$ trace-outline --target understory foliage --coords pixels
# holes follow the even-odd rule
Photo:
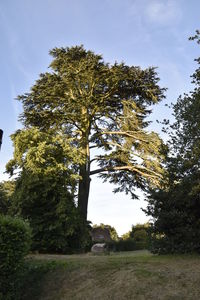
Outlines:
[[[30,248],[31,238],[31,233],[29,225],[20,219],[7,216],[0,215],[0,299],[7,299],[5,300],[13,299],[19,299],[17,294],[19,289],[20,283],[18,279],[18,275],[23,267],[23,261],[24,257],[28,254]]]
[[[123,63],[110,65],[104,62],[102,56],[86,50],[81,45],[69,48],[55,48],[49,52],[53,59],[48,72],[41,74],[39,78],[27,93],[18,97],[23,106],[23,112],[20,117],[24,126],[23,130],[18,130],[12,137],[15,149],[13,159],[8,163],[7,170],[11,174],[20,168],[36,173],[42,169],[47,174],[54,172],[63,174],[67,173],[72,180],[78,195],[78,205],[82,216],[86,221],[91,176],[97,174],[102,178],[116,184],[115,192],[124,191],[131,194],[134,199],[136,197],[135,188],[140,188],[144,190],[149,186],[159,186],[163,174],[162,165],[163,158],[161,154],[162,142],[156,133],[146,131],[149,123],[146,119],[151,112],[151,106],[164,98],[164,89],[160,88],[158,84],[159,80],[155,68],[142,69],[138,67],[128,66]],[[99,151],[93,152],[94,148]]]
[[[169,148],[169,153],[167,161],[168,178],[165,185],[160,189],[155,189],[151,191],[148,201],[149,201],[146,213],[154,218],[154,223],[152,227],[152,234],[153,238],[152,245],[152,251],[159,253],[192,252],[194,251],[200,253],[200,163],[200,66],[191,77],[196,88],[190,93],[178,98],[177,104],[173,105],[175,121],[169,128],[170,140],[168,144]],[[200,45],[200,33],[198,30],[195,36],[189,39],[196,40]],[[200,57],[195,61],[200,65]]]
[[[74,161],[77,161],[75,148],[72,152],[69,145],[70,141],[63,140],[60,135],[50,130],[46,133],[41,131],[37,128],[33,128],[17,131],[12,137],[14,144],[14,158],[7,165],[8,172],[12,175],[16,169],[20,169],[15,184],[14,192],[11,197],[11,206],[8,210],[9,215],[17,215],[28,220],[32,229],[32,250],[43,252],[67,253],[79,250],[80,251],[86,249],[88,244],[90,245],[89,226],[87,222],[81,217],[80,212],[75,203],[75,189],[78,176],[73,166]]]
[[[131,230],[128,232],[122,235],[122,237],[107,243],[107,249],[111,251],[130,251],[148,249],[149,247],[149,239],[150,241],[149,234],[149,227],[150,227],[149,223],[144,223],[146,224],[139,224],[133,225]]]
[[[66,183],[66,179],[63,177],[29,173],[24,171],[16,182],[16,188],[13,195],[12,212],[13,215],[19,215],[24,218],[29,220],[30,225],[32,229],[32,245],[31,249],[34,251],[53,253],[71,253],[74,251],[80,250],[84,251],[90,241],[89,232],[89,226],[85,220],[81,216],[77,207],[75,206],[73,194],[67,188]]]
[[[120,239],[117,241],[106,242],[106,249],[109,251],[119,252],[122,251],[132,251],[144,249],[137,245],[137,243],[131,238],[125,239],[127,240]]]
[[[11,206],[12,206],[12,195],[15,189],[15,181],[13,180],[11,181],[6,181],[0,182],[0,214],[7,215],[5,214],[9,214]]]
[[[149,202],[147,213],[154,218],[154,222],[152,226],[152,243],[151,247],[153,252],[162,254],[169,253],[175,253],[200,252],[200,202],[199,191],[193,189],[195,184],[199,185],[199,174],[197,179],[195,180],[194,176],[184,179],[179,183],[174,186],[172,186],[167,190],[152,191],[152,192],[148,200]]]

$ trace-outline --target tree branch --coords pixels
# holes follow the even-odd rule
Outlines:
[[[111,171],[109,172],[116,171],[128,171],[138,173],[143,176],[149,178],[149,177],[152,178],[162,177],[161,175],[153,171],[149,170],[148,171],[152,173],[154,174],[149,174],[143,172],[137,168],[130,166],[117,166],[115,167],[106,167],[97,169],[90,172],[90,175],[94,175],[102,172],[106,172]],[[147,168],[143,167],[141,168],[147,170]]]
[[[99,147],[98,145],[93,145],[88,148],[91,149]]]
[[[131,137],[136,139],[140,141],[142,141],[146,143],[148,143],[148,141],[139,137],[136,136],[128,132],[132,132],[130,131],[102,131],[104,132],[100,132],[100,134],[110,134],[123,135]]]

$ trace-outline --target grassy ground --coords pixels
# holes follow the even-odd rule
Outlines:
[[[30,300],[68,300],[87,300],[104,300],[111,299],[119,300],[128,299],[139,300],[172,299],[200,300],[200,256],[156,256],[152,255],[146,251],[136,251],[134,252],[126,252],[102,256],[95,256],[90,254],[82,255],[35,255],[28,258],[32,270],[27,278],[26,286],[24,288],[24,296],[23,300],[29,299]]]

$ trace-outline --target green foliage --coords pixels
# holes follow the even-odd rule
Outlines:
[[[130,238],[130,235],[131,231],[128,231],[128,232],[122,235],[121,238],[122,240],[126,240]]]
[[[115,252],[122,251],[132,251],[136,250],[136,245],[134,240],[129,238],[130,239],[124,240],[114,241],[110,242],[106,242],[106,249],[109,251],[117,251]]]
[[[72,190],[70,193],[66,178],[55,176],[28,173],[24,171],[16,182],[16,189],[13,196],[13,214],[18,214],[29,220],[32,231],[32,251],[36,250],[42,252],[67,253],[77,249],[81,249],[84,250],[87,245],[89,239],[88,226],[84,220],[83,221],[78,210],[75,205]]]
[[[8,162],[7,167],[7,171],[12,175],[16,169],[24,170],[24,169],[38,175],[51,176],[65,176],[71,184],[77,177],[73,171],[73,165],[80,162],[78,154],[75,148],[70,148],[71,139],[63,139],[62,133],[56,132],[56,134],[53,130],[49,129],[48,132],[42,132],[38,127],[32,127],[16,131],[16,133],[11,136],[14,146],[14,152],[13,159]]]
[[[2,181],[4,182],[0,182],[0,214],[5,214],[3,215],[9,214],[10,208],[12,204],[12,195],[14,191],[15,187],[15,181]]]
[[[24,257],[28,254],[30,246],[31,238],[31,233],[28,224],[20,219],[7,216],[0,215],[0,296],[3,299],[17,299],[17,291],[19,283],[18,278],[18,273],[23,265],[23,261]]]
[[[199,211],[200,205],[199,192],[195,193],[192,190],[195,183],[195,178],[190,176],[183,179],[180,183],[170,187],[168,190],[152,191],[149,197],[149,204],[146,212],[153,217],[155,221],[151,228],[152,234],[152,243],[151,248],[154,253],[173,253],[200,252],[200,215]]]
[[[12,174],[17,168],[24,168],[36,173],[41,172],[48,174],[66,171],[72,179],[76,178],[75,184],[78,189],[78,205],[83,216],[86,220],[91,175],[98,174],[105,180],[118,185],[114,192],[124,191],[131,194],[133,198],[136,197],[135,188],[140,188],[144,190],[150,185],[156,186],[160,184],[163,172],[162,165],[163,158],[161,154],[162,142],[156,133],[146,131],[149,122],[145,119],[151,112],[151,105],[161,101],[164,97],[164,89],[160,88],[158,84],[159,79],[154,67],[143,70],[139,67],[129,66],[123,63],[111,65],[104,62],[102,56],[86,50],[81,46],[67,48],[55,48],[49,52],[53,59],[50,65],[50,71],[42,74],[28,93],[17,97],[23,105],[23,112],[20,118],[26,128],[16,132],[12,137],[15,148],[14,156],[7,166],[7,170]],[[91,151],[94,147],[101,150],[101,155],[94,154],[91,160]],[[98,169],[92,169],[91,164],[94,159]]]
[[[139,249],[137,250],[144,249],[148,249],[149,247],[149,223],[144,223],[146,224],[139,224],[133,225],[131,231],[128,232],[121,236],[123,237],[121,238],[123,241],[132,240],[135,242],[135,248]]]
[[[70,147],[71,139],[63,140],[60,134],[50,130],[47,132],[41,132],[36,126],[28,129],[17,131],[12,137],[15,146],[14,157],[6,166],[11,175],[17,167],[21,170],[16,181],[16,187],[12,199],[12,205],[10,211],[11,215],[18,215],[29,220],[32,230],[33,237],[32,250],[61,253],[72,252],[78,249],[83,251],[87,246],[90,241],[87,222],[82,219],[79,211],[76,207],[74,201],[74,194],[79,176],[74,168],[74,162],[78,163],[76,148],[72,151]]]
[[[119,241],[106,242],[106,247],[108,251],[117,251],[115,252],[122,251],[129,251],[142,250],[148,248],[145,246],[147,245],[140,241],[138,242],[136,242],[133,238],[129,238],[125,240],[121,239],[117,240]]]
[[[196,252],[200,253],[200,179],[200,112],[200,68],[198,68],[192,76],[193,82],[195,86],[194,90],[190,93],[178,98],[177,102],[173,107],[175,119],[174,123],[167,128],[170,134],[170,140],[168,144],[169,152],[166,164],[168,173],[167,179],[162,189],[152,190],[149,196],[149,204],[146,212],[153,217],[155,221],[152,227],[152,251],[158,253],[175,253]],[[200,42],[200,34],[197,30],[197,34],[190,39]],[[196,59],[200,66],[200,58]]]
[[[107,245],[108,250],[113,251],[130,251],[148,249],[149,247],[149,224],[147,223],[145,224],[140,224],[134,225],[132,226],[132,230],[125,234],[118,240],[116,240],[112,242],[106,243]]]

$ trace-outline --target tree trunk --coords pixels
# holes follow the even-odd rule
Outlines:
[[[81,165],[79,174],[81,177],[80,181],[79,179],[78,196],[78,206],[82,215],[85,220],[87,220],[87,212],[89,195],[90,183],[90,179],[89,175],[88,164],[86,163],[85,165]]]
[[[86,132],[86,133],[82,140],[82,152],[85,158],[85,163],[80,165],[79,170],[79,174],[81,178],[79,179],[78,194],[78,206],[82,215],[85,220],[87,220],[87,212],[89,195],[90,185],[90,158],[89,139],[89,128]]]

